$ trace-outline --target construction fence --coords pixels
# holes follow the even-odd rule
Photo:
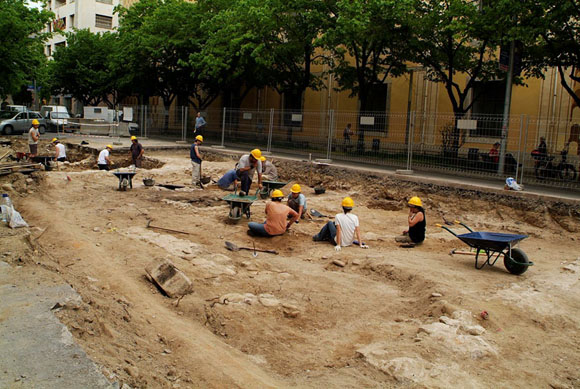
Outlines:
[[[456,176],[479,177],[500,181],[513,176],[519,183],[580,190],[579,163],[579,144],[580,124],[524,115],[509,117],[506,127],[502,115],[469,115],[459,118],[451,114],[362,112],[326,111],[305,111],[238,109],[207,110],[202,112],[206,125],[195,131],[195,111],[189,107],[175,107],[169,110],[156,106],[135,106],[130,108],[139,136],[191,142],[198,133],[204,136],[204,144],[247,149],[259,148],[272,154],[280,153],[307,158],[343,161],[408,170],[440,172]]]

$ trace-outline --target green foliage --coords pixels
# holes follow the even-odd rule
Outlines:
[[[67,35],[67,45],[58,47],[55,51],[53,56],[54,60],[49,65],[53,93],[70,94],[87,105],[96,105],[102,101],[107,101],[111,107],[114,103],[107,100],[109,94],[116,96],[120,89],[115,60],[119,51],[118,36],[114,33],[95,34],[87,30],[80,30]]]
[[[341,90],[351,90],[351,96],[358,96],[361,110],[365,112],[372,85],[383,84],[388,76],[399,76],[406,71],[406,61],[410,58],[407,41],[409,33],[409,17],[412,11],[411,2],[406,0],[367,0],[359,1],[339,0],[331,7],[332,24],[326,31],[323,39],[326,49],[333,55],[330,63],[332,67],[331,72],[336,75]]]
[[[43,44],[47,36],[40,33],[51,18],[52,14],[46,11],[28,8],[23,0],[0,0],[0,35],[2,39],[0,46],[0,97],[4,98],[9,94],[18,92],[23,85],[30,84],[45,63],[45,57],[43,53]]]

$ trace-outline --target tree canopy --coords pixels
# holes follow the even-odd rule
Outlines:
[[[0,35],[2,39],[0,46],[0,97],[5,98],[8,94],[17,93],[23,85],[31,84],[45,63],[45,57],[43,52],[46,35],[41,33],[42,30],[52,17],[52,13],[42,10],[28,8],[24,0],[0,0]]]

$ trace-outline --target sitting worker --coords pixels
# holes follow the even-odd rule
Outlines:
[[[284,196],[283,192],[277,189],[273,191],[271,197],[272,201],[268,202],[265,209],[266,215],[266,220],[264,223],[248,222],[249,231],[254,235],[267,237],[280,235],[289,230],[291,226],[298,218],[298,214],[292,209],[281,202]],[[288,216],[292,217],[290,221],[288,221]]]
[[[228,171],[218,180],[217,185],[219,186],[218,187],[224,190],[233,190],[237,187],[238,183],[237,172],[236,174],[236,169],[232,169]]]
[[[490,162],[494,163],[495,164],[499,163],[499,151],[501,144],[498,142],[496,142],[492,147],[488,153]]]
[[[277,169],[271,160],[268,160],[262,163],[263,167],[263,172],[262,174],[263,180],[268,181],[278,181],[278,174]]]
[[[250,189],[255,171],[257,170],[258,176],[258,183],[259,189],[262,189],[262,170],[263,172],[262,162],[266,160],[259,149],[254,149],[248,154],[242,156],[238,162],[237,173],[238,178],[241,182],[241,190],[240,195],[244,196],[248,194]]]
[[[413,245],[421,244],[425,240],[426,221],[425,212],[423,208],[421,199],[415,195],[408,202],[409,211],[408,222],[409,227],[408,230],[403,231],[403,235],[395,238],[396,242]]]
[[[288,197],[287,204],[288,206],[298,213],[299,216],[296,222],[298,222],[298,219],[304,218],[307,210],[306,200],[305,196],[301,192],[301,188],[299,184],[294,184],[291,188],[291,192]]]
[[[63,162],[67,160],[65,146],[57,139],[59,138],[53,138],[52,141],[55,147],[55,160],[59,162]]]
[[[100,171],[101,170],[109,170],[109,165],[113,164],[110,158],[110,153],[113,149],[112,145],[107,145],[105,149],[104,149],[99,153],[97,163]]]
[[[138,142],[138,140],[136,136],[131,136],[131,138],[130,155],[132,160],[132,164],[137,168],[141,168],[142,164],[142,159],[144,154],[144,150],[142,145]]]
[[[368,248],[368,246],[361,241],[360,234],[359,221],[357,216],[351,213],[354,206],[354,202],[349,196],[343,199],[341,204],[343,211],[335,216],[335,221],[329,221],[321,230],[317,235],[313,236],[313,241],[328,241],[335,245],[335,250],[340,251],[342,247],[349,246],[354,243],[357,244],[362,248]],[[355,235],[357,240],[355,242]]]
[[[203,141],[202,135],[196,135],[194,142],[191,147],[190,151],[190,155],[192,166],[192,185],[199,185],[201,189],[204,189],[203,185],[201,181],[201,168],[202,158],[200,153],[199,148]]]

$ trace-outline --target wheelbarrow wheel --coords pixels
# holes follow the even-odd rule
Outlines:
[[[511,249],[511,258],[505,255],[504,256],[504,265],[507,270],[512,274],[516,275],[520,275],[526,272],[528,269],[530,261],[524,251],[518,248]]]

